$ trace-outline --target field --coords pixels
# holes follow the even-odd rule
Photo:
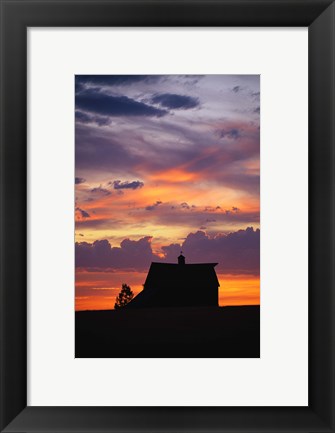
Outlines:
[[[197,357],[204,358],[218,357],[233,358],[258,358],[260,354],[260,306],[237,306],[235,307],[162,308],[155,309],[88,311],[76,312],[75,333],[75,358],[144,358],[148,357],[179,358]]]

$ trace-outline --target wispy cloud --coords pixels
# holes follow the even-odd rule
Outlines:
[[[133,189],[133,190],[141,188],[144,186],[144,183],[140,181],[130,181],[132,182],[127,181],[121,182],[120,180],[116,180],[112,182],[109,183],[112,185],[113,185],[114,189]]]
[[[87,219],[85,218],[90,218],[90,214],[84,210],[78,207],[75,208],[76,212],[78,212],[82,218]]]
[[[157,94],[152,97],[151,102],[155,104],[158,104],[165,108],[172,109],[190,109],[199,106],[199,99],[191,96],[183,95],[176,94],[164,93],[162,94]]]
[[[155,210],[158,206],[162,204],[162,202],[160,201],[156,201],[154,204],[146,206],[145,209],[145,210],[150,211],[151,211]]]

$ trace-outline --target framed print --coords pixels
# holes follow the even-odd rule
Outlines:
[[[1,430],[5,432],[34,431],[259,431],[333,431],[334,401],[333,190],[334,160],[334,4],[330,1],[209,2],[193,1],[180,2],[48,1],[43,2],[2,0],[1,40],[1,210],[1,295]]]
[[[111,29],[83,31],[79,29],[28,29],[29,129],[28,135],[30,203],[28,207],[29,234],[35,240],[29,244],[28,308],[28,375],[31,380],[27,398],[30,405],[157,405],[161,406],[208,405],[307,405],[307,235],[308,231],[307,146],[308,115],[307,104],[307,30],[230,29],[194,29]],[[123,283],[127,292],[152,300],[160,293],[159,301],[133,308],[133,302],[122,309],[112,309]],[[149,102],[158,94],[182,101],[192,101],[193,107],[170,108],[156,115],[160,105]],[[109,112],[101,124],[81,121],[92,114],[92,97],[95,110],[101,110],[101,98],[108,98]],[[140,289],[158,267],[164,274],[161,285]],[[95,54],[97,45],[103,53],[120,38],[124,42],[106,58]],[[223,52],[229,63],[215,55],[217,40],[225,47]],[[42,308],[40,300],[52,296],[54,308]],[[260,86],[261,126],[258,122],[257,89],[251,86]],[[55,178],[46,195],[41,178]],[[134,371],[136,365],[142,375],[117,375],[114,371]],[[45,235],[54,226],[52,250]],[[172,60],[160,46],[174,47]],[[92,63],[95,71],[106,71],[108,75],[83,75],[92,71]],[[264,58],[264,41],[274,49]],[[72,332],[74,308],[85,308],[75,314],[75,336]],[[45,142],[58,151],[45,153]],[[296,212],[289,212],[291,224],[284,224],[291,206]],[[188,291],[193,271],[198,274]],[[200,277],[211,269],[207,282]],[[57,201],[57,212],[47,212]],[[50,77],[58,77],[53,86],[49,86]],[[258,303],[261,294],[261,308],[252,305],[252,300]],[[45,340],[45,328],[54,337]],[[86,392],[80,392],[84,375]],[[54,273],[53,262],[63,271]],[[286,94],[291,94],[289,108],[286,103]],[[210,283],[216,275],[220,285]],[[206,66],[198,66],[199,55]],[[81,81],[75,94],[75,80]],[[184,57],[191,37],[193,43]],[[285,196],[285,206],[277,198]],[[77,233],[74,252],[73,232]],[[62,389],[70,385],[65,397]],[[133,75],[121,75],[131,69]],[[176,275],[174,283],[167,276]],[[240,74],[227,74],[236,69]],[[262,159],[261,177],[258,166]],[[38,254],[48,249],[49,255]],[[99,361],[99,371],[93,367]],[[285,248],[289,237],[290,249]]]

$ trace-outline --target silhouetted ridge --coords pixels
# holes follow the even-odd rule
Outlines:
[[[127,306],[118,310],[76,312],[75,358],[200,358],[260,358],[260,306],[254,306],[162,308],[134,308],[129,310]]]

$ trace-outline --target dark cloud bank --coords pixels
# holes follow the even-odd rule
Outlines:
[[[198,107],[199,103],[198,99],[190,96],[175,94],[166,93],[154,95],[151,101],[152,103],[161,105],[163,107],[171,109],[188,109]]]
[[[159,117],[167,114],[167,111],[159,108],[156,108],[146,104],[124,96],[112,96],[99,91],[99,89],[90,89],[76,95],[76,109],[103,116],[155,116]]]
[[[230,274],[249,274],[258,275],[260,267],[260,230],[249,227],[247,229],[234,232],[227,235],[220,235],[212,238],[202,231],[190,233],[182,244],[171,244],[162,248],[165,255],[164,261],[154,254],[151,247],[151,236],[144,237],[137,241],[126,239],[122,241],[120,247],[112,247],[108,240],[99,240],[91,244],[86,242],[76,243],[76,267],[82,268],[115,269],[132,269],[138,271],[146,271],[152,261],[156,261],[176,263],[177,258],[182,248],[188,263],[211,262],[219,263],[216,269],[220,272]]]

